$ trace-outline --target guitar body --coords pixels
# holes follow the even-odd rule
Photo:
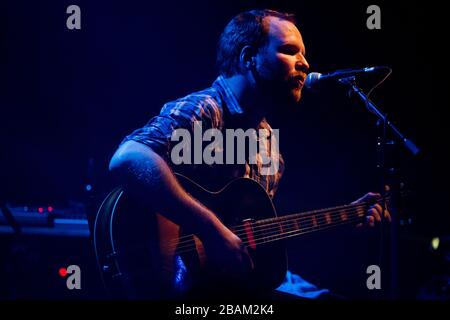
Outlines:
[[[286,252],[282,241],[271,242],[247,246],[255,267],[248,275],[223,274],[211,264],[200,240],[189,231],[167,219],[164,212],[156,212],[149,208],[142,207],[123,189],[119,187],[112,191],[105,199],[98,211],[94,228],[94,242],[97,259],[103,281],[112,298],[129,299],[145,299],[234,297],[238,295],[257,294],[269,292],[279,286],[284,278],[287,268]],[[250,179],[240,178],[234,180],[218,191],[208,191],[182,175],[177,175],[178,179],[188,193],[216,213],[223,223],[231,229],[236,226],[244,243],[253,243],[251,237],[258,237],[257,233],[247,237],[252,229],[252,221],[276,217],[276,212],[274,206],[264,190],[258,183]]]

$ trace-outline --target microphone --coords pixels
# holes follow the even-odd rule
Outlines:
[[[325,82],[334,81],[359,75],[363,74],[367,74],[381,70],[387,67],[377,66],[375,67],[368,67],[360,69],[347,69],[335,71],[335,72],[323,75],[323,74],[316,72],[312,72],[307,75],[305,82],[305,86],[309,89],[318,85]]]

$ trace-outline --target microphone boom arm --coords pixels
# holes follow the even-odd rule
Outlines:
[[[386,117],[374,104],[360,88],[356,84],[353,77],[348,77],[350,78],[345,78],[338,80],[342,83],[349,85],[350,89],[360,97],[368,108],[368,111],[376,115],[381,122],[385,124],[385,126],[389,127],[396,136],[403,144],[414,156],[418,154],[420,150],[412,141],[404,136]]]

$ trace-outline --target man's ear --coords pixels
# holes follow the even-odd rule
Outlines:
[[[256,64],[256,51],[252,46],[248,45],[242,48],[240,55],[240,64],[244,71],[245,70],[251,70],[255,68]]]

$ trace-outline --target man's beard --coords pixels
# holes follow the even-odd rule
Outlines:
[[[263,99],[268,102],[269,108],[269,113],[276,113],[282,111],[287,111],[292,110],[297,107],[301,98],[301,88],[295,88],[291,79],[282,81],[280,80],[266,80],[259,77],[258,86],[259,90]]]

